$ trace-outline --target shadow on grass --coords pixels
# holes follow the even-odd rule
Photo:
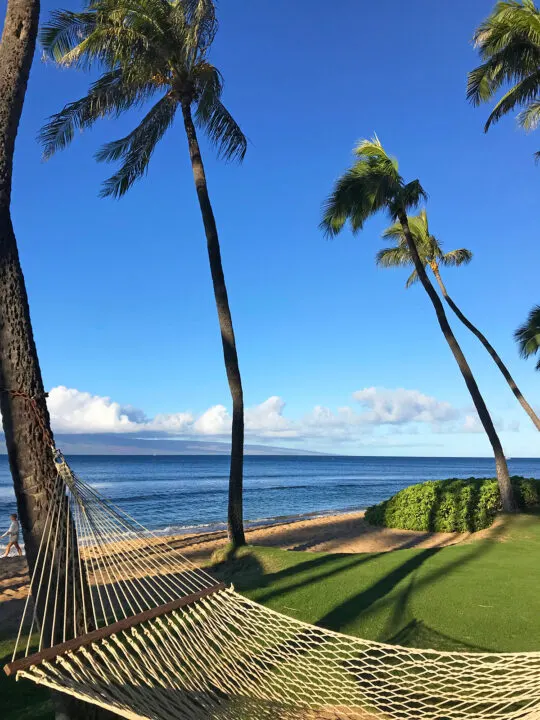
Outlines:
[[[319,591],[317,585],[322,582],[326,592],[335,585],[336,606],[317,620],[317,625],[338,631],[351,626],[360,618],[365,618],[386,608],[389,616],[378,636],[378,640],[393,643],[447,649],[457,648],[481,651],[485,648],[470,646],[426,627],[412,609],[412,599],[416,590],[434,584],[441,578],[477,560],[505,535],[509,523],[504,519],[493,531],[488,540],[481,540],[462,547],[456,554],[450,552],[433,568],[427,571],[422,567],[445,549],[439,547],[412,551],[356,555],[332,554],[318,555],[274,572],[265,572],[262,562],[254,553],[247,550],[229,556],[226,562],[215,568],[221,579],[233,582],[240,591],[258,590],[256,601],[264,603],[284,597],[291,593],[311,586],[315,599]],[[383,555],[402,560],[383,575],[378,577],[368,588],[364,585],[358,592],[339,602],[342,591],[341,575],[362,565],[370,564],[370,575],[374,575],[372,563],[379,561]],[[347,587],[351,588],[350,575],[347,579]]]
[[[420,621],[411,614],[410,601],[414,589],[429,585],[458,568],[477,560],[490,549],[493,545],[505,532],[507,523],[502,521],[494,531],[490,539],[469,545],[472,551],[466,556],[460,556],[417,580],[416,573],[427,560],[440,552],[443,548],[433,548],[422,551],[383,577],[370,587],[345,601],[319,620],[318,624],[331,629],[338,630],[357,619],[362,614],[370,614],[376,602],[379,610],[386,605],[392,604],[391,615],[379,637],[381,641],[401,644],[395,639],[400,636],[403,641],[409,639],[408,645],[414,636],[413,629],[420,627]],[[409,576],[409,582],[402,590],[397,598],[389,596],[395,586]],[[445,639],[449,641],[442,644],[446,649],[455,640],[439,635],[439,639]],[[436,632],[431,630],[431,639],[436,640]],[[406,625],[407,615],[412,616],[410,621]],[[438,643],[434,646],[430,643],[429,647],[441,647]],[[409,633],[404,633],[405,627],[409,627]]]
[[[395,634],[385,639],[388,644],[421,649],[429,648],[455,652],[492,652],[489,648],[465,642],[454,638],[430,627],[422,621],[417,619],[413,619],[403,627]]]
[[[344,625],[348,625],[375,603],[390,593],[396,585],[415,572],[431,557],[440,552],[440,548],[430,548],[418,552],[400,565],[384,576],[370,587],[343,602],[321,618],[316,624],[334,630],[339,630]],[[403,604],[400,608],[400,602],[396,607],[397,614],[401,616],[405,609],[408,599],[408,593],[403,593]]]

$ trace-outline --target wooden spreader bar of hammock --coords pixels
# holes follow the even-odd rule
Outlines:
[[[43,661],[51,660],[63,654],[68,653],[136,626],[146,621],[151,620],[192,604],[227,587],[223,582],[213,586],[162,605],[128,617],[112,624],[105,626],[73,639],[56,645],[16,661],[4,665],[4,672],[9,676],[38,664]]]

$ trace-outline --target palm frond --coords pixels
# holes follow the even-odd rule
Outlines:
[[[467,249],[463,248],[447,252],[441,255],[440,260],[441,264],[448,266],[453,266],[457,267],[463,264],[467,264],[471,261],[473,257],[473,253]]]
[[[502,49],[513,43],[527,41],[537,45],[540,44],[540,12],[532,0],[511,0],[496,3],[492,12],[479,26],[473,35],[473,42],[482,58],[491,58]]]
[[[490,126],[496,122],[504,115],[512,111],[518,105],[522,105],[536,99],[540,88],[540,70],[519,82],[505,93],[503,97],[499,100],[490,114],[483,130],[487,132]]]
[[[483,102],[487,101],[491,98],[502,83],[502,79],[494,79],[492,75],[492,64],[488,62],[481,65],[469,72],[467,80],[467,86],[466,97],[473,105],[477,106]]]
[[[405,285],[406,289],[408,289],[419,280],[419,277],[417,272],[415,268],[407,280]]]
[[[215,5],[213,0],[183,0],[176,5],[182,5],[189,30],[189,42],[198,48],[201,57],[204,57],[206,51],[211,45],[214,39],[218,29],[218,22],[215,10]]]
[[[179,103],[169,93],[159,100],[143,119],[137,128],[124,138],[107,144],[96,154],[96,159],[101,162],[111,162],[121,160],[122,164],[119,170],[104,183],[101,193],[101,197],[112,196],[118,198],[125,194],[137,179],[143,176],[147,170],[150,159],[157,144],[172,123]]]
[[[221,75],[217,69],[205,62],[197,70],[196,76],[198,96],[195,118],[197,125],[203,129],[213,145],[217,148],[218,155],[228,160],[234,160],[243,161],[247,148],[247,140],[241,129],[232,116],[220,100],[223,84]]]
[[[76,13],[65,10],[60,11],[56,10],[51,12],[49,20],[41,29],[39,38],[47,56],[60,63],[63,57],[77,46],[86,37],[95,30],[97,20],[95,12],[88,12]]]
[[[419,180],[414,180],[402,186],[399,192],[388,206],[390,215],[393,219],[397,219],[399,214],[403,210],[410,210],[416,208],[422,200],[427,200],[427,194],[422,187]]]
[[[152,96],[156,89],[151,83],[145,83],[143,78],[137,78],[134,73],[128,78],[123,70],[118,68],[110,72],[104,73],[97,81],[93,83],[87,96],[65,106],[62,111],[52,116],[39,133],[38,138],[43,147],[43,154],[45,159],[49,158],[57,151],[63,149],[72,141],[76,130],[82,130],[90,127],[100,118],[108,116],[117,116],[131,107],[139,105]]]
[[[386,268],[395,267],[402,267],[411,264],[411,256],[408,248],[399,245],[398,247],[384,248],[378,251],[376,255],[376,264],[380,267]]]
[[[323,210],[323,217],[320,226],[326,236],[331,237],[336,235],[340,232],[352,214],[355,218],[355,226],[360,230],[370,213],[370,207],[369,198],[364,190],[362,181],[363,177],[362,168],[356,164],[342,175],[336,183],[333,191],[325,203]]]
[[[373,139],[364,139],[360,141],[354,149],[354,153],[360,162],[366,161],[370,163],[373,169],[377,166],[380,170],[396,177],[397,179],[399,170],[397,158],[388,155],[384,149],[380,140],[375,133]]]
[[[403,237],[403,230],[402,226],[400,222],[396,222],[390,226],[382,233],[381,237],[386,240],[394,241],[395,240],[402,241]],[[410,223],[411,219],[412,218],[408,218]]]
[[[420,215],[416,216],[407,216],[410,231],[418,247],[427,246],[429,237],[426,229],[426,225],[423,217]],[[400,222],[396,222],[385,230],[380,237],[386,240],[390,240],[396,242],[405,248],[408,248],[407,242],[403,232],[403,228]]]
[[[518,115],[517,119],[520,126],[527,131],[535,130],[540,123],[540,100],[538,99],[532,102]]]
[[[540,305],[536,305],[530,312],[525,323],[518,328],[514,333],[514,337],[518,345],[519,354],[524,358],[526,358],[540,351]],[[540,361],[536,368],[540,370]]]

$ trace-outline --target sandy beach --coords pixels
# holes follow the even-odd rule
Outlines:
[[[246,530],[248,544],[276,547],[292,551],[351,553],[383,552],[411,548],[426,548],[441,547],[467,541],[472,537],[470,533],[428,533],[372,527],[366,522],[363,511],[337,515],[305,519]],[[2,634],[10,632],[18,624],[28,590],[28,575],[25,557],[11,557],[0,560],[0,626]],[[214,551],[226,543],[226,535],[223,531],[185,536],[171,536],[166,539],[169,543],[196,564],[208,563]],[[488,531],[473,535],[479,539]]]

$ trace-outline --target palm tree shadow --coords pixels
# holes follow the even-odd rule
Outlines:
[[[415,576],[422,564],[445,548],[430,548],[419,553],[386,575],[372,586],[341,604],[319,620],[317,624],[331,629],[338,630],[355,620],[360,614],[373,612],[373,605],[378,602],[378,606],[392,604],[392,609],[389,619],[378,637],[381,641],[394,642],[399,636],[402,642],[408,639],[404,644],[414,644],[411,630],[416,627],[418,636],[420,633],[421,622],[411,614],[410,603],[413,590],[434,583],[442,576],[446,576],[455,569],[476,560],[498,541],[506,531],[507,523],[502,521],[494,530],[490,538],[470,545],[472,551],[466,556],[461,555],[417,580]],[[409,575],[409,582],[397,599],[390,597],[391,590]],[[451,638],[441,637],[446,648],[453,642]],[[405,627],[409,627],[409,633],[404,633]],[[406,623],[408,613],[411,620]],[[431,635],[438,635],[435,631],[431,631]]]
[[[318,620],[317,625],[334,630],[340,630],[344,625],[348,625],[380,599],[388,595],[398,583],[402,582],[406,577],[414,573],[430,558],[440,552],[441,548],[429,548],[421,551],[409,558],[403,563],[384,576],[370,587],[342,603]],[[408,601],[405,596],[403,608],[399,608],[397,612],[401,615]]]

